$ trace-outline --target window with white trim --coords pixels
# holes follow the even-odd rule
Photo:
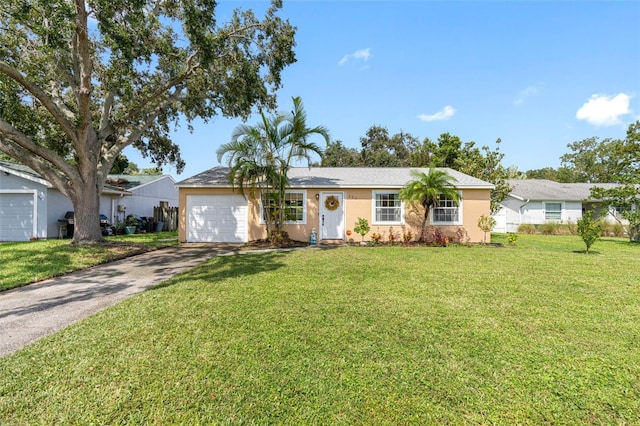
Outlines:
[[[544,202],[545,210],[545,220],[558,221],[559,223],[562,219],[562,202]]]
[[[306,191],[286,191],[283,205],[284,207],[284,222],[288,224],[306,224]],[[277,198],[277,193],[269,193],[265,191],[262,193],[261,208],[261,223],[265,223],[269,214],[276,215],[278,207]]]
[[[399,225],[403,224],[404,213],[403,208],[403,204],[399,197],[399,191],[373,191],[373,213],[372,211],[374,225]]]
[[[437,204],[432,210],[431,219],[432,224],[456,225],[462,223],[461,218],[461,201],[456,201],[443,195],[440,195]]]

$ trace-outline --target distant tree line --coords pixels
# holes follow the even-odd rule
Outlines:
[[[320,164],[315,164],[326,167],[448,167],[494,184],[496,187],[491,196],[491,210],[494,214],[511,190],[506,180],[511,179],[546,179],[564,183],[619,183],[627,185],[626,193],[633,192],[634,185],[640,185],[640,120],[630,125],[625,139],[601,139],[593,137],[567,144],[570,151],[560,157],[561,166],[557,168],[548,167],[520,172],[515,166],[505,167],[502,163],[504,156],[500,151],[500,138],[496,142],[496,148],[492,150],[487,146],[478,147],[474,141],[464,142],[457,136],[446,133],[441,134],[436,141],[426,138],[421,141],[413,135],[403,132],[391,135],[386,128],[378,125],[371,126],[364,136],[360,138],[360,148],[346,147],[340,139],[329,143]],[[598,193],[601,196],[613,195]]]
[[[566,183],[580,182],[587,183],[625,183],[635,176],[637,181],[640,165],[640,121],[637,121],[629,126],[626,138],[622,139],[601,139],[593,137],[571,143],[566,146],[571,150],[560,157],[561,166],[557,168],[548,167],[526,171],[525,177],[531,179],[546,179]]]
[[[487,146],[477,147],[474,141],[464,142],[457,136],[446,133],[441,134],[435,142],[427,138],[421,141],[409,133],[401,132],[391,136],[385,127],[375,125],[368,129],[364,137],[360,138],[361,149],[345,147],[341,141],[330,142],[319,165],[326,167],[448,167],[496,185],[491,195],[491,211],[495,213],[511,190],[505,180],[514,177],[515,171],[502,165],[504,154],[499,151],[500,139],[496,140],[496,147],[493,151]]]

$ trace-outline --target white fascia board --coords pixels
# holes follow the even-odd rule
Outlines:
[[[42,178],[33,176],[33,175],[26,173],[10,168],[5,167],[0,164],[0,172],[3,172],[9,174],[31,181],[45,186],[51,189],[53,186],[50,182]]]

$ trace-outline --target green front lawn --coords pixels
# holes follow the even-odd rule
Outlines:
[[[0,263],[2,270],[0,277],[0,291],[5,290],[60,275],[69,272],[93,266],[165,246],[177,244],[176,232],[155,233],[126,235],[106,237],[108,244],[103,244],[77,247],[70,245],[70,240],[53,240],[11,243],[0,243]]]
[[[569,424],[640,424],[640,411],[640,246],[612,238],[595,243],[597,254],[583,255],[584,246],[578,237],[520,236],[514,248],[451,246],[447,248],[357,247],[222,256],[0,360],[0,424]]]

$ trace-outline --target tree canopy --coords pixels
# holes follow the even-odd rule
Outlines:
[[[572,182],[595,183],[625,183],[640,171],[640,141],[638,137],[640,126],[640,120],[629,125],[625,139],[600,139],[596,137],[592,137],[579,141],[573,142],[567,145],[570,151],[560,157],[561,165],[558,169],[550,167],[526,171],[526,178],[539,178],[568,183]]]
[[[403,132],[392,135],[382,126],[374,125],[367,131],[365,136],[360,138],[361,150],[345,147],[340,141],[329,144],[321,164],[326,167],[448,167],[494,184],[495,188],[491,194],[491,213],[497,212],[501,203],[512,190],[506,182],[512,172],[501,164],[504,156],[499,147],[501,140],[497,139],[495,151],[484,145],[479,149],[473,141],[464,142],[457,136],[446,133],[441,134],[436,142],[426,138],[421,142],[411,134]]]
[[[591,190],[591,198],[602,200],[604,206],[603,213],[611,211],[616,219],[622,218],[628,221],[627,233],[631,241],[640,242],[640,121],[636,121],[628,127],[626,139],[608,142],[607,146],[611,147],[611,152],[618,160],[619,164],[612,167],[616,171],[609,177],[612,181],[620,184],[618,187],[606,188],[594,186]]]
[[[157,165],[172,164],[180,171],[184,165],[178,146],[170,137],[172,131],[183,119],[188,123],[199,117],[206,120],[217,115],[247,118],[255,105],[267,110],[276,106],[275,92],[281,85],[281,70],[296,60],[293,50],[295,28],[277,15],[283,1],[274,0],[260,20],[251,10],[237,9],[226,24],[216,20],[216,0],[155,1],[105,0],[36,0],[32,1],[6,0],[0,7],[0,151],[37,171],[73,202],[76,222],[74,243],[93,242],[102,239],[97,221],[99,196],[108,173],[124,147],[134,146]]]

